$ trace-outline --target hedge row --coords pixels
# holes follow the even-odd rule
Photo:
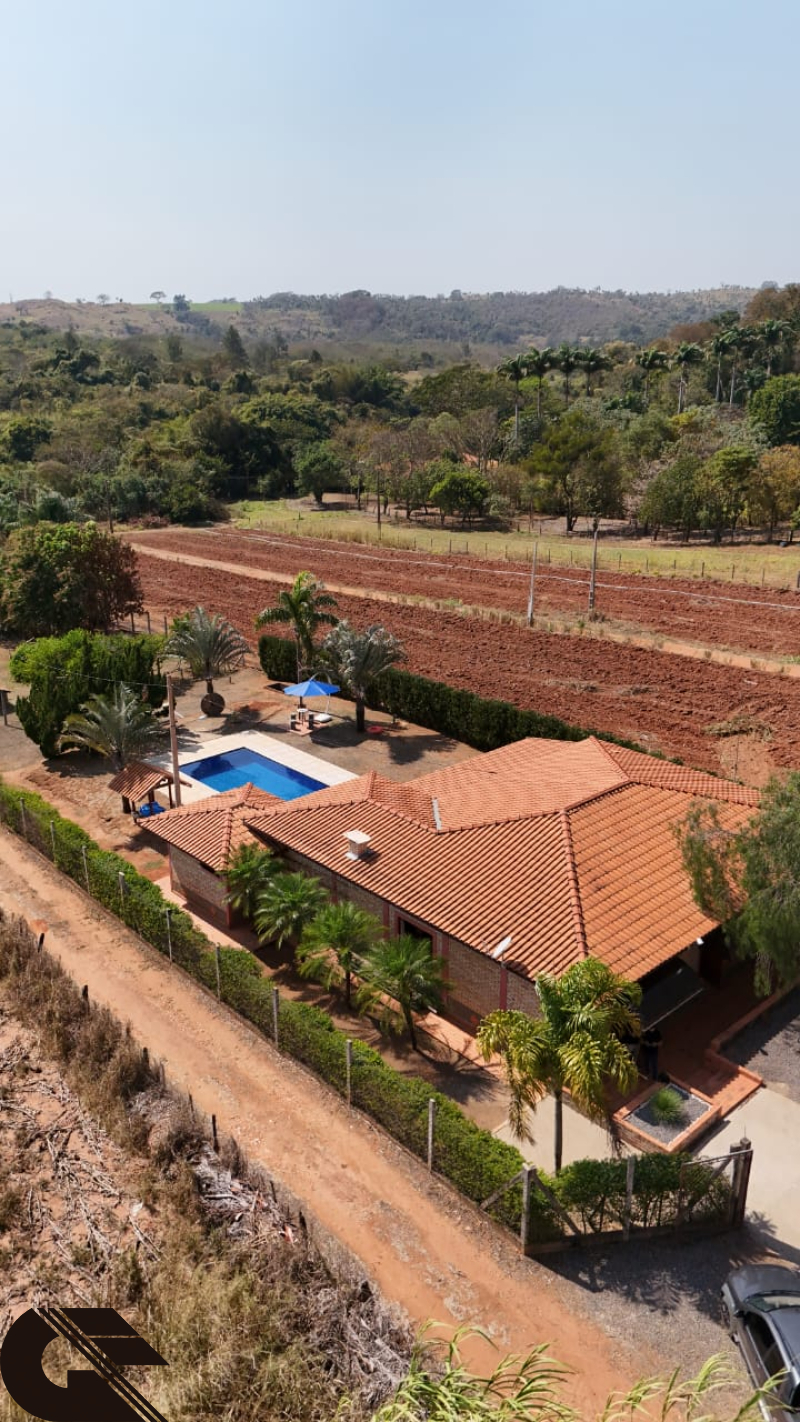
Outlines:
[[[160,890],[120,856],[102,849],[79,827],[63,817],[40,796],[0,784],[0,820],[34,846],[63,872],[165,956],[171,947],[174,961],[205,986],[216,992],[216,968],[212,943],[196,928],[188,914],[168,904]],[[471,1122],[451,1100],[433,1091],[424,1080],[402,1076],[387,1065],[378,1052],[359,1042],[354,1044],[352,1101],[417,1156],[426,1157],[428,1104],[432,1094],[436,1102],[435,1168],[469,1198],[479,1203],[520,1172],[522,1161],[519,1152]],[[323,1011],[309,1004],[282,1001],[279,1006],[279,1038],[281,1050],[308,1066],[343,1096],[346,1088],[346,1037]],[[222,1000],[267,1035],[272,1035],[272,987],[253,958],[238,949],[222,949],[219,956]],[[520,1227],[520,1190],[515,1187],[502,1197],[493,1213],[511,1228]]]
[[[641,750],[635,743],[609,734],[575,726],[556,717],[522,709],[504,701],[483,698],[473,693],[393,668],[377,680],[368,702],[370,706],[469,745],[480,751],[490,751],[527,737],[575,741],[594,736],[630,749]],[[271,680],[292,682],[296,675],[296,657],[294,643],[285,638],[264,634],[259,640],[259,657],[262,670]]]

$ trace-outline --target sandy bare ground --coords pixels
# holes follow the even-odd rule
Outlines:
[[[278,1057],[264,1041],[95,906],[30,850],[5,831],[0,831],[0,904],[47,931],[47,943],[81,985],[132,1025],[135,1037],[163,1059],[172,1081],[191,1092],[198,1107],[218,1115],[221,1129],[236,1136],[245,1150],[306,1201],[309,1214],[358,1256],[387,1299],[401,1305],[416,1323],[431,1319],[452,1327],[467,1322],[481,1324],[503,1350],[524,1350],[538,1342],[549,1342],[555,1355],[576,1373],[575,1387],[588,1411],[602,1402],[610,1390],[666,1362],[656,1356],[631,1355],[570,1306],[571,1287],[540,1266],[519,1256],[512,1240],[481,1217],[383,1135],[292,1063]],[[489,1349],[477,1343],[473,1363],[487,1363]]]

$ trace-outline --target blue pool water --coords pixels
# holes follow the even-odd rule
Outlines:
[[[242,748],[215,755],[181,767],[182,772],[220,792],[238,787],[249,782],[284,801],[292,800],[324,788],[324,784],[250,749]]]

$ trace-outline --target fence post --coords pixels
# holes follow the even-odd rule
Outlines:
[[[345,1047],[346,1059],[346,1097],[348,1106],[352,1106],[352,1074],[353,1052],[353,1044],[352,1039],[346,1039]]]
[[[733,1159],[732,1176],[732,1213],[731,1222],[735,1227],[744,1223],[750,1174],[752,1163],[752,1146],[749,1139],[743,1138],[740,1142],[732,1144],[729,1151]]]
[[[168,907],[164,909],[166,921],[167,940],[168,948],[168,954],[170,963],[173,963],[173,951],[171,935],[171,915],[172,909]]]
[[[131,628],[131,632],[135,635],[136,628],[135,627],[135,618],[134,613],[132,610],[130,614]]]
[[[86,846],[85,844],[81,846],[81,850],[85,874],[87,894],[91,895],[90,881]]]
[[[23,835],[27,840],[28,837],[24,800],[20,799],[20,819]]]
[[[213,1147],[215,1152],[218,1152],[219,1146],[216,1115],[212,1113],[211,1119],[212,1127],[212,1133]]]
[[[149,610],[145,610],[145,614],[148,636],[151,632],[151,616]]]
[[[50,829],[52,848],[52,854],[53,862],[56,863],[56,846],[55,823],[51,819],[50,824]]]
[[[125,879],[124,872],[120,870],[118,873],[118,882],[120,898],[120,910],[122,911],[124,902],[125,886]]]
[[[433,1168],[434,1133],[435,1129],[436,1107],[436,1099],[431,1097],[428,1102],[427,1145],[427,1164],[429,1172],[432,1172]]]
[[[522,1205],[520,1229],[520,1243],[522,1252],[525,1256],[528,1251],[529,1220],[531,1192],[531,1179],[533,1172],[533,1167],[525,1164],[522,1171]]]
[[[630,1233],[633,1193],[635,1173],[635,1157],[631,1155],[627,1158],[626,1171],[626,1194],[623,1219],[623,1239],[628,1240]]]
[[[221,1000],[221,989],[220,966],[220,952],[219,945],[215,945],[215,962],[216,976],[217,994],[218,1000]]]
[[[279,989],[276,987],[272,987],[272,1004],[273,1032],[274,1042],[277,1049],[279,1046]]]
[[[168,623],[166,615],[164,615],[163,620],[164,632],[164,636],[167,637],[168,635]]]

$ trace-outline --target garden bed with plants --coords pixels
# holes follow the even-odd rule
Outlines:
[[[662,1150],[672,1151],[701,1135],[717,1114],[711,1100],[673,1081],[650,1090],[646,1096],[622,1114],[622,1122],[629,1130],[641,1134],[649,1142],[658,1144]]]

